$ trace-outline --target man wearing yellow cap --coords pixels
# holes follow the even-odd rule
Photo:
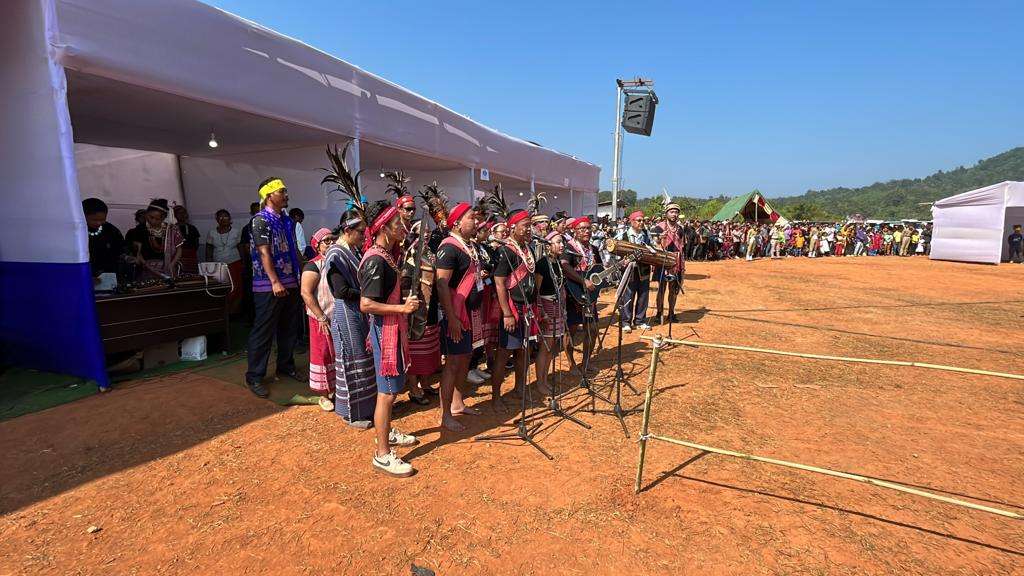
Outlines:
[[[252,248],[250,253],[253,269],[252,280],[255,314],[254,323],[248,339],[248,368],[245,381],[253,393],[265,399],[269,394],[262,381],[266,375],[272,341],[277,337],[277,373],[305,383],[306,377],[297,373],[293,353],[298,338],[303,309],[298,286],[300,260],[295,239],[293,222],[286,212],[288,205],[288,190],[280,178],[273,177],[265,180],[257,187],[262,209],[253,218],[251,224]]]

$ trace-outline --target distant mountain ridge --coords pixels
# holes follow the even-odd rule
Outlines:
[[[906,218],[930,219],[930,207],[922,204],[970,190],[1009,180],[1024,180],[1024,147],[1018,147],[981,161],[973,166],[966,168],[962,166],[947,172],[941,170],[924,178],[891,180],[857,188],[841,187],[823,190],[811,190],[801,195],[769,199],[783,215],[803,220],[806,212],[819,213],[837,217],[858,214],[871,218],[885,219]]]
[[[840,219],[857,213],[872,219],[897,219],[906,218],[927,220],[931,218],[929,203],[959,193],[1005,181],[1024,181],[1024,147],[1018,147],[983,160],[968,168],[961,166],[947,172],[941,170],[925,178],[891,180],[857,188],[840,187],[823,190],[811,190],[801,195],[769,198],[769,202],[786,217],[793,220],[813,220]],[[729,197],[700,198],[672,196],[688,218],[709,219],[728,201]],[[660,195],[646,193],[640,198],[634,189],[621,190],[620,199],[624,204],[626,214],[638,209],[650,215],[657,212],[656,202]],[[599,201],[610,201],[610,191],[601,191]]]

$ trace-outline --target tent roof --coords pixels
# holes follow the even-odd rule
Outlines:
[[[729,200],[712,218],[713,221],[725,221],[732,220],[737,213],[741,211],[756,193],[753,191],[743,195],[737,196]]]
[[[933,209],[940,209],[970,206],[979,206],[1001,204],[1007,206],[1024,206],[1024,182],[1005,181],[1000,183],[965,192],[936,201],[933,205]]]
[[[205,144],[213,127],[221,139],[237,122],[216,128],[199,121],[217,106],[226,112],[211,119],[240,116],[255,133],[280,132],[270,121],[291,125],[296,139],[318,141],[343,140],[358,136],[363,141],[469,167],[480,168],[549,186],[596,193],[600,168],[595,165],[497,131],[353,65],[262,26],[194,0],[55,0],[57,24],[49,39],[58,63],[71,71],[71,92],[83,88],[117,88],[119,96],[136,102],[142,92],[159,93],[178,102],[193,101],[193,113],[165,134],[153,129],[147,149],[188,151],[191,141]],[[94,143],[104,140],[102,121],[87,125]],[[173,120],[175,111],[153,104],[163,111],[161,121]],[[117,81],[101,84],[96,79]]]

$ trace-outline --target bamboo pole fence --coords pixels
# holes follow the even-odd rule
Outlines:
[[[693,347],[702,347],[732,350],[832,361],[914,367],[996,377],[1020,380],[1024,380],[1024,375],[927,363],[913,361],[889,360],[836,356],[783,351],[779,350],[687,340],[681,340],[661,338],[662,342]],[[660,337],[654,336],[641,336],[641,339],[652,341]]]
[[[654,440],[690,448],[704,452],[733,457],[749,461],[764,463],[841,478],[905,493],[962,507],[1018,520],[1024,519],[1024,515],[1018,513],[946,496],[900,484],[856,474],[767,457],[759,456],[654,434],[650,432],[651,409],[658,362],[661,348],[667,343],[675,343],[691,345],[704,343],[671,340],[658,336],[643,338],[652,342],[652,356],[645,395],[641,431],[639,441],[639,455],[635,486],[635,493],[640,493],[648,442]],[[766,350],[716,344],[709,347],[729,349],[743,349],[760,352]],[[845,361],[850,360],[842,357],[829,357],[811,354],[813,358]],[[869,361],[873,363],[892,364],[896,361]],[[900,363],[896,365],[920,365],[912,363]],[[796,353],[783,353],[787,355],[804,356]]]

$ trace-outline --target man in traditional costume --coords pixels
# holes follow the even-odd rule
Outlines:
[[[446,224],[450,231],[448,236],[440,243],[437,254],[437,274],[436,287],[443,315],[440,322],[442,346],[446,357],[441,379],[442,426],[448,430],[458,432],[466,428],[453,417],[460,414],[478,414],[477,410],[466,407],[459,396],[458,406],[453,405],[457,384],[466,380],[469,369],[469,362],[474,346],[474,333],[482,333],[480,309],[484,287],[480,259],[473,240],[476,234],[476,211],[467,203],[458,203],[449,213]]]
[[[494,274],[497,295],[503,318],[499,326],[498,346],[494,363],[492,380],[494,408],[504,411],[505,407],[501,397],[501,387],[506,373],[506,362],[514,356],[516,385],[524,395],[528,372],[522,359],[531,331],[530,320],[535,298],[535,259],[529,243],[531,233],[529,212],[522,210],[514,210],[509,215],[507,223],[511,231],[510,237],[500,249],[498,261]]]
[[[307,379],[296,370],[293,354],[301,328],[302,302],[299,293],[300,258],[294,235],[292,221],[285,211],[288,205],[288,191],[282,179],[274,177],[263,180],[258,189],[262,210],[253,217],[251,230],[252,242],[251,257],[253,269],[253,286],[255,317],[248,341],[248,368],[245,377],[249,389],[259,397],[267,398],[270,394],[262,382],[266,374],[272,341],[277,338],[277,374],[305,383]]]
[[[595,288],[589,277],[594,265],[602,263],[599,249],[591,243],[593,226],[588,217],[579,217],[570,220],[566,228],[573,233],[560,257],[563,270],[567,281],[575,284],[588,294]],[[566,304],[567,332],[572,343],[577,327],[583,327],[583,359],[590,358],[596,336],[597,306],[596,298],[588,298],[589,303],[582,303],[569,299]],[[566,349],[572,359],[572,345]]]
[[[680,208],[676,203],[670,202],[665,205],[665,220],[656,224],[655,229],[659,236],[658,243],[661,249],[675,253],[676,257],[676,263],[668,267],[664,266],[659,267],[658,274],[659,284],[656,299],[656,323],[660,324],[664,321],[663,314],[665,298],[667,292],[669,309],[668,322],[677,322],[675,312],[677,299],[683,285],[685,269],[685,259],[686,247],[684,239],[682,226],[679,222]]]
[[[634,264],[622,296],[619,312],[620,316],[620,328],[626,333],[630,333],[633,326],[645,331],[651,328],[646,322],[652,267],[639,261]],[[618,239],[638,245],[653,246],[648,232],[642,226],[644,215],[642,211],[636,211],[629,215],[629,227],[620,233]]]

